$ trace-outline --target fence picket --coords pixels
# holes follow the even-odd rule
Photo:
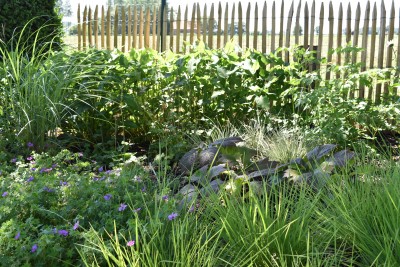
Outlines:
[[[308,39],[309,37],[309,11],[308,4],[309,3],[305,2],[304,13],[304,42],[303,40],[304,45],[304,49],[308,49],[309,43]]]
[[[290,8],[288,17],[287,22],[286,34],[285,41],[285,47],[288,48],[290,47],[290,41],[292,20],[294,12],[294,2],[293,0]],[[289,51],[285,51],[285,62],[289,62]]]
[[[221,42],[222,26],[222,9],[221,2],[219,2],[218,9],[218,13],[217,34],[217,48],[220,48],[221,46]]]
[[[175,51],[179,53],[180,51],[180,38],[181,32],[180,34],[181,26],[181,10],[179,5],[178,10],[176,24],[177,24],[176,31],[176,44]],[[171,31],[173,30],[171,29],[170,29]]]
[[[262,15],[263,13],[262,18],[262,53],[266,53],[267,41],[267,4],[265,0],[264,2],[263,8]]]
[[[209,17],[208,28],[208,46],[211,48],[213,48],[213,35],[214,17],[214,3],[213,5],[212,3]]]
[[[80,11],[80,4],[78,4],[77,17],[77,27],[78,43],[78,50],[81,50],[81,35],[82,37],[81,28]]]
[[[272,21],[271,38],[271,52],[274,53],[275,51],[275,39],[276,31],[275,33],[276,25],[276,18],[275,1],[273,1],[272,12]]]
[[[121,8],[121,20],[122,24],[121,28],[122,40],[121,51],[124,52],[125,52],[126,30],[126,19],[125,8],[123,5]]]
[[[86,38],[87,34],[86,36],[87,24],[87,9],[86,5],[84,11],[83,15],[82,32],[83,49],[87,48],[86,47]]]
[[[296,14],[295,26],[294,30],[295,36],[295,44],[298,45],[299,43],[300,27],[300,18],[301,4],[301,0],[300,0],[298,6]]]
[[[118,46],[118,9],[116,6],[114,14],[114,30],[113,34],[114,38],[114,48],[117,48]]]
[[[381,30],[386,28],[386,10],[385,5],[383,0],[381,2],[381,7],[380,30],[379,37],[378,58],[378,68],[383,68],[384,57],[385,39],[386,33],[385,35],[385,30]],[[377,84],[375,93],[375,101],[376,103],[380,103],[382,90],[382,84]]]
[[[246,13],[246,26],[245,24],[246,28],[246,48],[249,48],[250,46],[250,19],[251,5],[249,1]]]
[[[256,2],[255,6],[254,19],[254,23],[253,40],[253,47],[254,49],[258,49],[258,44],[257,40],[258,34],[258,5]]]
[[[329,14],[328,18],[329,26],[328,48],[328,52],[327,59],[328,64],[331,64],[332,60],[332,54],[330,51],[332,50],[333,44],[333,37],[334,19],[334,13],[333,8],[332,1],[330,1],[329,6]],[[331,73],[330,70],[327,70],[326,75],[326,79],[329,80],[330,78]]]
[[[111,50],[111,8],[109,5],[107,12],[107,33],[106,44],[107,50]]]
[[[365,71],[367,66],[366,61],[367,63],[368,43],[368,32],[369,28],[370,10],[370,2],[368,1],[366,5],[366,9],[365,11],[363,28],[362,41],[362,46],[363,50],[361,53],[361,61],[362,63],[361,68],[361,72]],[[359,93],[359,97],[364,99],[365,95],[365,86],[361,85],[360,88]]]
[[[242,41],[243,35],[243,25],[242,18],[243,20],[242,13],[242,7],[241,2],[239,2],[238,9],[238,29],[239,39],[239,43],[238,43],[240,47],[243,47],[243,39]]]
[[[97,4],[94,12],[94,44],[96,48],[99,48],[98,43],[98,6]]]

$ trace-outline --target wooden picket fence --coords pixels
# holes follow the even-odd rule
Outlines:
[[[359,2],[356,6],[355,17],[352,17],[352,7],[350,3],[346,8],[340,3],[339,9],[335,11],[331,1],[329,4],[322,2],[317,17],[315,0],[309,5],[306,1],[303,7],[301,0],[296,7],[293,1],[287,15],[284,10],[284,1],[282,0],[278,10],[276,1],[272,1],[272,6],[268,6],[265,0],[261,7],[257,2],[253,6],[249,3],[246,8],[239,2],[237,6],[233,3],[225,6],[212,4],[209,13],[207,3],[201,7],[199,3],[176,9],[166,8],[161,11],[159,6],[143,8],[139,6],[103,7],[95,6],[94,11],[90,6],[86,6],[82,9],[78,5],[78,49],[93,47],[104,49],[111,49],[118,48],[124,52],[134,48],[150,48],[160,51],[170,50],[180,53],[188,52],[184,44],[192,44],[200,39],[211,48],[222,48],[228,41],[232,40],[243,48],[253,48],[266,53],[273,52],[279,47],[289,47],[295,44],[315,51],[318,59],[326,58],[328,62],[334,62],[338,64],[353,62],[364,62],[361,71],[375,67],[381,68],[396,66],[400,66],[400,56],[394,56],[394,51],[400,52],[400,18],[398,27],[399,33],[395,34],[395,5],[393,1],[388,13],[383,0],[380,4],[367,2],[363,11]],[[333,49],[348,45],[364,48],[361,53],[354,53],[336,54],[328,53]],[[287,63],[292,60],[288,51],[281,55]],[[364,98],[364,90],[360,90],[359,96]],[[376,96],[381,95],[381,89],[377,88]],[[326,77],[330,78],[331,74],[327,70]],[[163,21],[161,21],[161,12],[164,12]],[[387,93],[387,85],[382,89]],[[319,31],[314,31],[315,27],[319,27]],[[363,12],[363,23],[360,19]],[[378,9],[381,13],[378,19]]]
[[[394,0],[388,13],[382,0],[380,7],[380,18],[377,17],[377,3],[367,3],[364,9],[364,20],[361,26],[361,7],[359,2],[356,7],[355,18],[351,15],[352,5],[347,5],[346,18],[344,8],[341,3],[336,17],[331,1],[328,6],[327,26],[325,10],[326,3],[322,2],[317,17],[315,0],[310,7],[307,1],[303,6],[300,0],[296,8],[291,2],[289,14],[284,14],[284,0],[280,4],[280,10],[277,10],[276,0],[272,2],[272,7],[268,8],[266,0],[261,9],[256,2],[252,10],[250,2],[245,10],[240,1],[237,6],[233,3],[231,9],[228,4],[223,8],[220,2],[216,8],[212,3],[209,14],[207,3],[202,8],[199,3],[194,3],[191,8],[186,4],[183,13],[180,5],[177,10],[165,8],[163,24],[160,20],[160,10],[159,6],[143,8],[139,6],[105,7],[95,6],[94,10],[89,6],[85,6],[82,11],[79,4],[78,9],[78,48],[94,47],[108,49],[118,48],[123,51],[138,48],[148,47],[160,51],[170,49],[176,52],[183,52],[185,42],[192,44],[197,40],[203,40],[210,48],[220,48],[233,38],[240,47],[257,49],[265,53],[274,51],[278,47],[288,47],[294,44],[301,45],[311,50],[316,49],[318,59],[325,56],[328,61],[334,60],[340,64],[343,60],[339,57],[332,60],[332,54],[327,51],[350,44],[364,49],[359,59],[354,53],[351,57],[352,61],[360,60],[367,63],[366,67],[400,66],[400,56],[394,62],[393,49],[400,51],[400,34],[394,34],[395,24],[395,8]],[[267,17],[271,24],[267,32]],[[285,52],[285,59],[289,61],[289,55]],[[324,27],[328,27],[328,34],[325,33]],[[313,30],[319,26],[318,34]],[[164,30],[162,36],[160,32],[162,26]],[[335,22],[337,30],[333,32]],[[378,29],[385,29],[389,25],[388,31]],[[388,41],[392,41],[391,45],[387,45]]]

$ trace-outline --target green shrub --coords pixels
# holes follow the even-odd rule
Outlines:
[[[27,48],[26,53],[31,54],[34,50],[33,46],[41,47],[46,43],[53,42],[53,49],[60,46],[61,41],[60,34],[62,31],[62,26],[61,19],[55,10],[55,0],[42,1],[40,0],[18,0],[14,1],[0,0],[0,21],[2,21],[2,29],[0,32],[0,38],[3,42],[1,46],[5,45],[5,49],[12,51],[22,47]],[[36,49],[36,52],[41,49]]]

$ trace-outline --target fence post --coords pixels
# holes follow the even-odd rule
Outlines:
[[[161,47],[161,51],[164,51],[165,49],[165,41],[162,37],[164,36],[164,11],[166,7],[166,0],[161,0],[161,6],[160,26],[160,33],[161,39],[160,37]]]

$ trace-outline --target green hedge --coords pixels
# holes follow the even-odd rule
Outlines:
[[[12,0],[0,0],[0,25],[1,29],[0,34],[0,38],[6,45],[9,50],[14,50],[16,49],[19,37],[22,37],[20,41],[24,44],[24,48],[31,47],[35,41],[36,33],[38,33],[36,43],[40,48],[44,44],[50,41],[53,41],[53,49],[55,43],[58,47],[61,41],[60,34],[62,30],[62,24],[61,19],[55,10],[56,0]],[[17,46],[21,48],[22,44],[21,43]]]

